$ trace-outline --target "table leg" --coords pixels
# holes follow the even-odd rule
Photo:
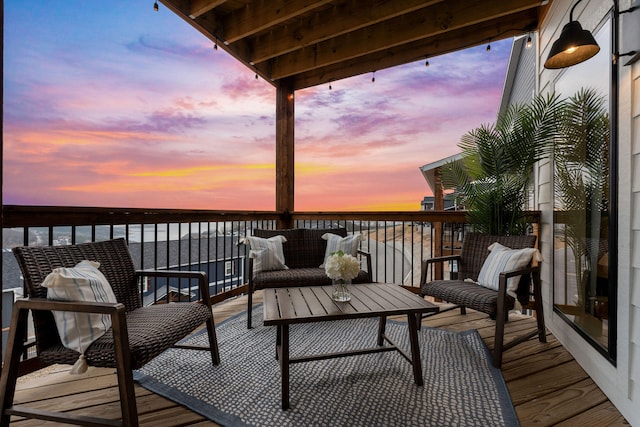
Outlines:
[[[386,316],[380,316],[379,321],[378,333],[377,340],[377,345],[379,346],[383,346],[384,344],[384,336],[386,328]]]
[[[408,321],[409,337],[411,349],[412,363],[413,367],[414,379],[416,385],[421,386],[423,385],[423,378],[421,361],[417,330],[417,319],[415,314],[408,314]]]
[[[282,383],[282,409],[288,409],[290,405],[289,398],[289,325],[282,325],[278,327],[281,328],[280,360]]]

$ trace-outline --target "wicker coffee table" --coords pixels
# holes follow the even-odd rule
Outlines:
[[[415,385],[423,386],[423,379],[417,331],[417,315],[426,312],[438,312],[438,307],[400,286],[391,284],[370,283],[351,285],[351,300],[347,302],[334,302],[331,297],[332,286],[314,287],[299,287],[268,289],[263,290],[264,302],[264,326],[277,325],[276,352],[280,365],[282,381],[282,409],[289,409],[289,364],[387,351],[399,351],[412,366]],[[368,317],[379,317],[377,340],[377,346],[369,348],[350,351],[290,358],[289,353],[289,325],[301,323],[341,320]],[[410,345],[410,354],[401,349],[385,335],[386,316],[407,315],[407,320]]]

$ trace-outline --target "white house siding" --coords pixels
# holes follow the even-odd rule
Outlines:
[[[530,102],[535,95],[535,65],[537,44],[532,41],[532,48],[527,49],[524,42],[523,44],[514,80],[513,87],[510,98],[510,103],[523,104]],[[535,38],[535,34],[532,34],[532,40]],[[523,38],[526,43],[526,35]]]
[[[541,244],[545,260],[542,274],[546,321],[549,329],[571,353],[631,424],[640,427],[640,335],[640,62],[632,66],[620,67],[619,139],[618,220],[619,227],[618,240],[619,255],[618,262],[618,307],[617,312],[618,328],[617,359],[615,367],[552,311],[552,262],[553,258],[552,221],[553,211],[552,162],[543,162],[538,167],[538,207],[542,212]],[[570,0],[554,0],[539,32],[539,64],[544,63],[553,41],[557,39],[564,25],[568,22],[570,9],[575,2]],[[593,32],[602,23],[612,7],[612,2],[608,0],[588,0],[580,3],[573,15],[585,28]],[[538,87],[543,94],[553,91],[555,80],[562,71],[545,69],[539,66]],[[620,0],[620,11],[630,6],[632,0]]]
[[[630,326],[629,363],[630,367],[629,384],[630,389],[629,398],[637,407],[640,402],[640,63],[636,62],[632,67],[631,74],[631,125],[629,129],[629,138],[631,142],[630,170],[631,191],[633,203],[630,207],[631,217],[631,233],[632,238],[630,250],[633,254],[633,261],[631,265],[630,280],[631,287],[630,296]],[[632,423],[640,425],[640,410],[636,410],[636,417]]]

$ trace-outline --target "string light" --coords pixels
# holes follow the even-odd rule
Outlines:
[[[153,6],[154,10],[154,11],[158,12],[159,10],[159,6],[157,2],[158,1],[155,1]]]
[[[532,47],[532,39],[530,35],[529,35],[526,41],[526,48],[529,49]]]
[[[217,36],[214,43],[214,46],[213,48],[216,52],[218,49]]]
[[[331,83],[329,86],[329,90],[332,90],[332,86]]]
[[[258,75],[256,72],[255,77],[256,81],[258,79]]]
[[[490,52],[491,48],[491,46],[489,43],[486,48],[486,51],[489,52]]]
[[[427,69],[430,65],[429,61],[427,60],[425,63],[425,66]]]
[[[375,71],[373,71],[371,82],[374,83],[375,83]]]

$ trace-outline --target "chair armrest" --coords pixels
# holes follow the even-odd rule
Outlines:
[[[426,283],[427,273],[429,265],[437,263],[441,263],[447,261],[454,261],[458,262],[462,259],[460,255],[449,255],[445,256],[435,257],[425,260],[423,260],[421,264],[421,272],[420,287]]]
[[[49,311],[53,310],[58,311],[64,311],[90,313],[107,314],[113,315],[121,311],[124,313],[126,307],[121,303],[92,302],[76,301],[66,301],[50,300],[42,298],[27,298],[15,300],[14,309],[25,309]]]
[[[367,251],[366,251],[359,249],[358,248],[357,253],[360,255],[365,257],[369,282],[373,282],[372,273],[372,261],[371,254]]]
[[[208,279],[206,273],[202,271],[190,271],[168,270],[137,270],[135,273],[137,278],[146,277],[175,278],[198,279],[198,284],[200,292],[201,298],[207,305],[211,304],[210,300]]]
[[[505,279],[516,276],[538,272],[540,271],[540,266],[534,266],[530,267],[525,267],[525,268],[501,272],[500,274],[501,278],[503,275]]]
[[[526,267],[525,268],[501,272],[499,277],[498,298],[498,308],[504,307],[504,300],[506,297],[507,279],[512,277],[519,276],[527,274],[534,274],[534,281],[539,279],[540,269],[540,265],[536,266]]]
[[[448,256],[443,256],[431,258],[423,261],[424,264],[426,265],[438,262],[441,262],[454,260],[458,261],[462,258],[461,257],[460,255],[446,255]]]

